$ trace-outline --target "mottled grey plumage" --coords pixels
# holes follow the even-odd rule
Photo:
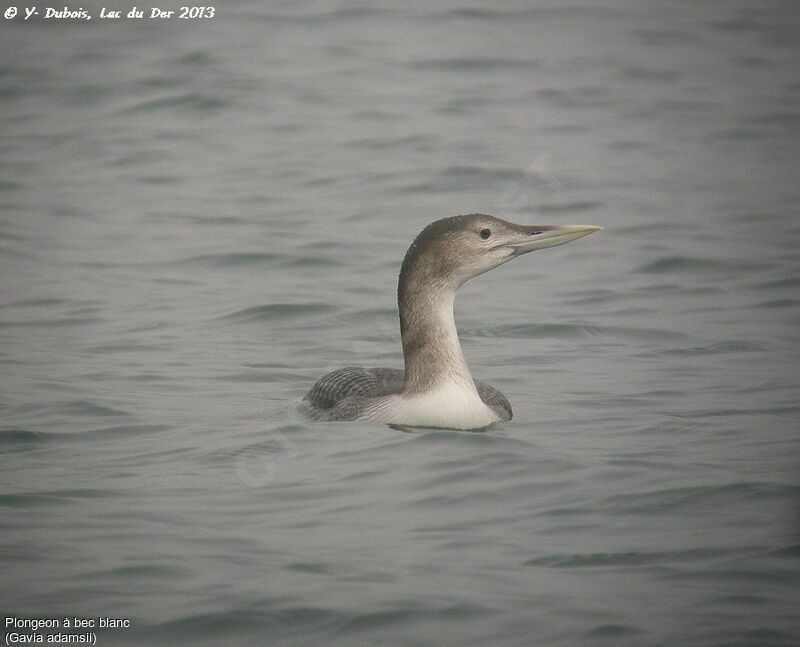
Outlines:
[[[322,420],[372,420],[401,425],[468,429],[485,427],[494,422],[511,420],[512,412],[509,402],[496,388],[473,379],[461,349],[453,317],[453,305],[457,289],[466,281],[527,252],[564,243],[597,230],[596,226],[521,226],[484,214],[469,214],[442,219],[429,224],[415,239],[404,257],[398,281],[398,302],[405,369],[347,367],[324,375],[303,398],[309,403],[311,417]]]

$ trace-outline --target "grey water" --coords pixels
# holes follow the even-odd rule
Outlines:
[[[0,20],[0,569],[4,618],[129,618],[130,628],[97,631],[98,645],[798,645],[800,636],[800,16],[796,2],[577,1],[553,2],[299,0],[290,2],[226,2],[207,20],[118,21],[82,20]],[[523,224],[593,223],[606,230],[569,245],[528,255],[467,283],[455,304],[462,344],[475,376],[502,389],[516,410],[514,420],[479,433],[419,429],[409,433],[372,423],[312,423],[303,416],[300,398],[320,375],[340,366],[402,366],[394,291],[406,246],[425,224],[442,216],[483,211]]]

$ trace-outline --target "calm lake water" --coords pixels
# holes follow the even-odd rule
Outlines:
[[[0,277],[0,610],[17,618],[130,618],[130,629],[97,630],[97,645],[798,645],[800,636],[800,15],[796,2],[551,2],[296,1],[224,3],[213,20],[3,21],[0,25]],[[475,376],[500,388],[514,405],[515,420],[480,433],[427,430],[404,433],[376,423],[309,423],[298,407],[304,392],[326,371],[345,365],[402,366],[394,293],[399,262],[412,238],[432,219],[482,211],[526,224],[596,223],[606,230],[564,247],[528,255],[465,285],[455,309],[464,349]]]

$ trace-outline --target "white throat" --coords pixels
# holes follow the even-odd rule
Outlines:
[[[453,314],[454,290],[443,294],[439,293],[424,313],[424,325],[437,333],[411,356],[406,358],[406,373],[424,371],[435,377],[423,391],[405,387],[401,393],[386,399],[391,401],[386,408],[381,407],[381,416],[390,423],[414,426],[470,429],[481,428],[499,420],[498,415],[481,400],[461,348]]]

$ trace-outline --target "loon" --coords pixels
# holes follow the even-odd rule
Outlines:
[[[512,419],[512,406],[499,390],[472,377],[460,345],[453,312],[456,291],[465,282],[525,253],[567,243],[603,228],[595,225],[517,225],[490,215],[468,214],[439,219],[425,227],[408,249],[400,270],[397,294],[405,369],[345,367],[327,374],[317,381],[304,398],[312,419],[334,421],[375,421],[401,426],[469,430]]]

